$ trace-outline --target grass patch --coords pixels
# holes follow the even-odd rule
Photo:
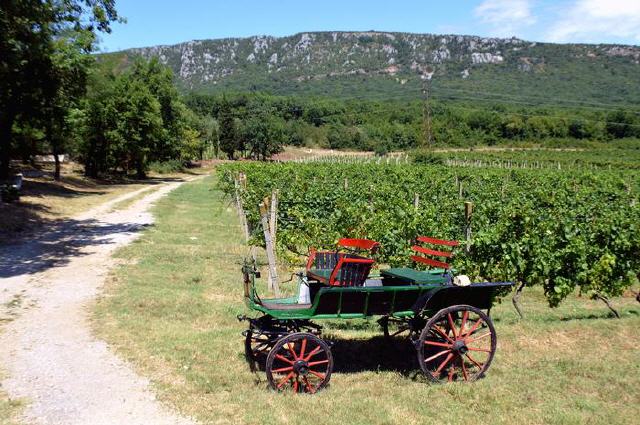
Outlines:
[[[22,401],[9,399],[4,393],[0,392],[0,420],[3,424],[10,425],[16,425],[19,423],[18,418],[19,413],[22,408],[24,403]]]
[[[25,403],[25,400],[10,399],[6,393],[0,389],[0,423],[4,425],[17,425],[21,422],[17,419],[20,413],[24,407]],[[1,375],[0,378],[5,379]]]
[[[416,375],[415,353],[406,344],[384,345],[375,321],[325,322],[325,337],[334,340],[335,371],[328,389],[315,396],[284,396],[268,391],[264,374],[251,374],[244,360],[242,331],[245,325],[236,321],[236,314],[247,313],[242,301],[240,261],[248,251],[242,244],[242,234],[230,201],[215,189],[215,176],[185,184],[158,202],[154,210],[158,222],[139,239],[117,253],[123,264],[114,273],[102,299],[97,304],[94,316],[96,331],[154,382],[161,399],[205,423],[228,424],[299,423],[343,424],[504,423],[558,424],[609,423],[633,423],[640,414],[640,365],[638,358],[640,307],[632,296],[614,300],[623,319],[611,319],[604,304],[573,297],[556,309],[549,309],[540,290],[526,290],[521,301],[526,319],[519,321],[509,301],[499,304],[492,312],[498,334],[498,351],[486,378],[474,384],[430,385]]]

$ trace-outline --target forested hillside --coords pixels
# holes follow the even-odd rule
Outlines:
[[[171,46],[158,46],[133,49],[103,56],[103,60],[125,67],[135,56],[156,57],[172,68],[182,89],[201,92],[218,93],[226,90],[245,91],[265,91],[276,94],[308,94],[350,98],[415,97],[420,95],[421,77],[433,73],[434,96],[459,95],[463,89],[491,94],[535,96],[542,103],[553,104],[571,101],[594,101],[621,104],[640,103],[640,49],[636,46],[538,43],[515,39],[485,38],[474,36],[372,32],[312,32],[283,37],[258,36],[247,38],[192,41]]]
[[[523,105],[505,99],[485,101],[458,99],[436,100],[429,103],[429,124],[425,120],[425,102],[417,100],[349,100],[296,96],[276,96],[258,93],[226,93],[221,95],[191,94],[185,97],[185,103],[198,115],[212,122],[216,130],[213,139],[217,144],[214,148],[232,155],[235,150],[260,158],[275,153],[284,145],[376,151],[379,155],[394,150],[408,150],[429,145],[443,147],[467,147],[479,145],[509,144],[515,146],[548,145],[556,147],[587,147],[596,142],[617,146],[622,139],[640,137],[640,113],[634,109],[622,109],[602,106],[597,108]]]
[[[285,145],[377,151],[405,150],[427,145],[446,146],[549,144],[556,146],[583,146],[585,141],[608,142],[640,136],[640,49],[635,46],[537,43],[520,40],[446,35],[370,32],[318,32],[298,34],[282,38],[262,36],[232,39],[193,41],[172,46],[155,46],[102,55],[98,58],[102,68],[117,72],[128,69],[136,57],[156,58],[174,71],[178,88],[186,95],[185,103],[213,128],[210,151],[265,159]]]

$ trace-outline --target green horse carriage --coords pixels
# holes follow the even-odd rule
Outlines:
[[[321,327],[313,322],[323,319],[347,319],[379,317],[378,322],[388,338],[405,332],[415,346],[419,365],[426,378],[433,382],[473,381],[483,376],[488,369],[496,351],[497,336],[489,312],[497,295],[513,286],[511,282],[470,283],[465,276],[457,276],[448,263],[434,258],[449,258],[458,242],[418,236],[411,261],[431,267],[428,271],[411,268],[382,269],[377,277],[370,274],[379,243],[362,239],[341,239],[335,251],[311,251],[305,271],[298,273],[298,297],[261,299],[256,290],[256,279],[261,277],[254,263],[245,262],[243,268],[245,301],[250,309],[262,313],[258,318],[238,317],[249,322],[249,328],[244,331],[246,357],[252,370],[264,369],[270,386],[275,390],[313,393],[327,386],[330,380],[334,362],[330,343],[321,338]],[[438,245],[437,250],[423,245]]]

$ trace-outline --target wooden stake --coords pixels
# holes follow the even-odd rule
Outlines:
[[[466,228],[465,230],[466,246],[466,252],[469,253],[471,248],[471,221],[473,210],[473,203],[467,200],[464,204]]]
[[[267,258],[269,265],[268,289],[273,290],[276,297],[280,296],[277,273],[276,258],[271,236],[271,232],[269,226],[268,212],[269,210],[269,198],[265,198],[263,202],[260,206],[261,221],[263,228]]]
[[[278,194],[278,190],[273,188],[271,200],[270,217],[270,227],[271,237],[273,245],[275,252],[276,242],[277,220]]]
[[[240,194],[240,187],[246,187],[246,176],[241,173],[239,178],[234,181],[235,185],[236,205],[241,227],[245,238],[245,243],[249,244],[250,236],[250,231],[246,213],[243,206],[242,198]],[[256,255],[255,246],[250,246],[250,254],[255,263]]]
[[[414,209],[417,210],[418,210],[419,206],[419,195],[420,194],[416,193],[414,195]]]

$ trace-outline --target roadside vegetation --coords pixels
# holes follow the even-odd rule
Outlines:
[[[248,254],[231,200],[217,189],[216,176],[184,185],[155,206],[156,224],[132,245],[121,250],[117,255],[122,261],[95,310],[95,328],[99,335],[154,382],[161,399],[206,423],[299,423],[312,415],[315,422],[329,424],[421,424],[426,422],[459,423],[475,422],[498,423],[566,424],[585,423],[619,424],[633,422],[639,413],[640,366],[636,360],[640,311],[631,291],[616,300],[621,319],[613,319],[604,304],[570,293],[558,308],[549,309],[541,288],[532,288],[521,301],[527,316],[521,321],[507,300],[492,309],[498,335],[499,350],[486,378],[474,384],[430,385],[419,377],[413,349],[400,341],[386,346],[375,320],[325,323],[325,335],[334,342],[335,369],[330,388],[314,396],[290,396],[269,392],[264,374],[252,374],[243,358],[243,326],[234,316],[248,313],[243,304],[240,265],[242,257]],[[282,284],[289,292],[296,289]]]

